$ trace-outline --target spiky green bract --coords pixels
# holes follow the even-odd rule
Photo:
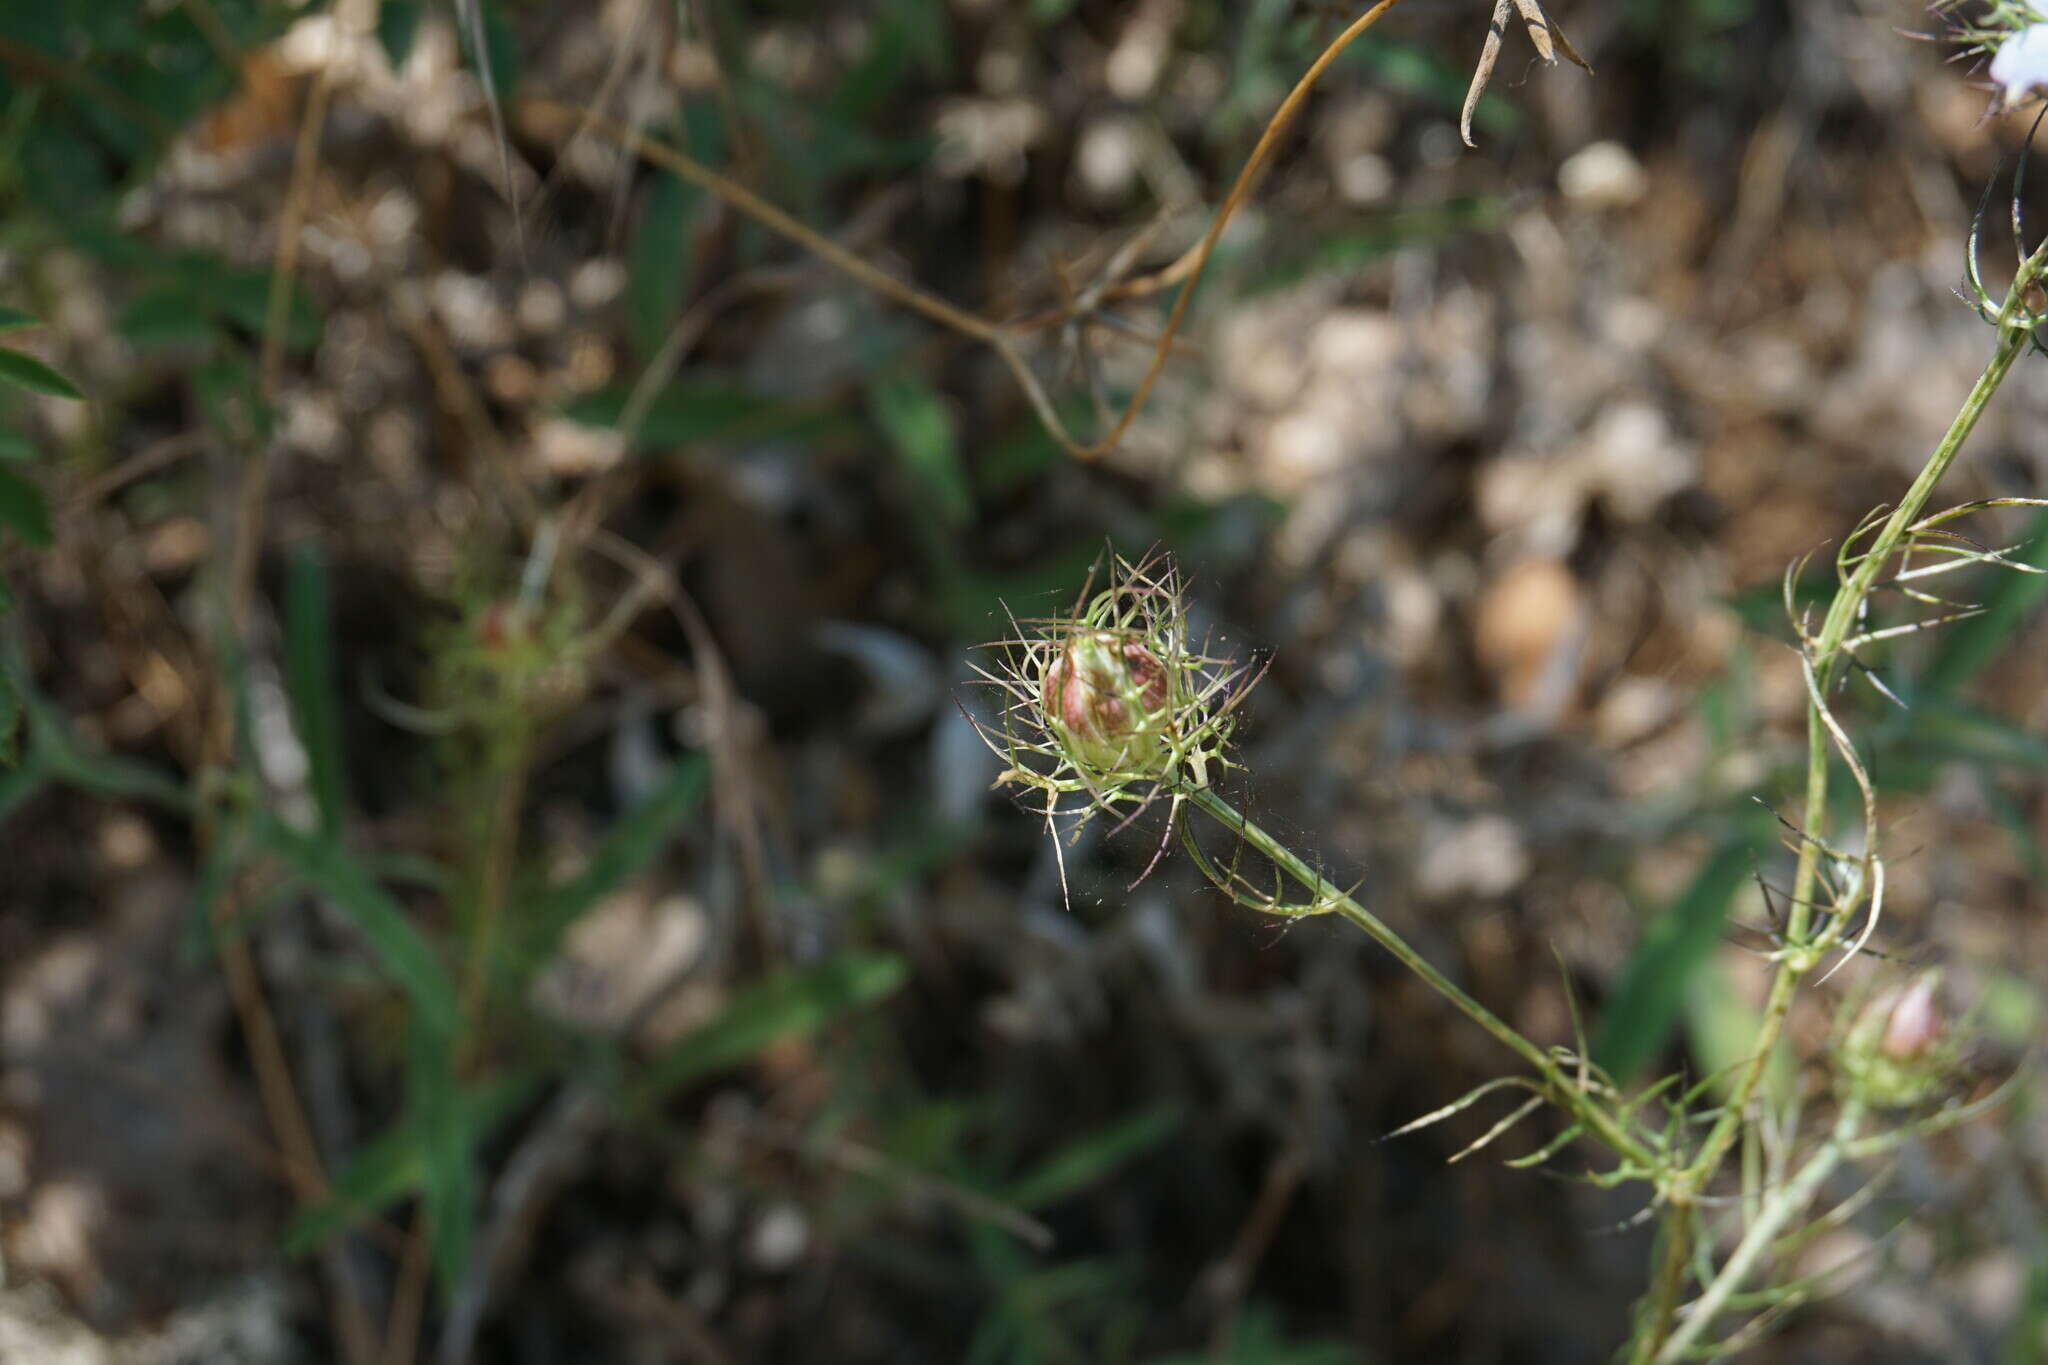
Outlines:
[[[1953,25],[1951,37],[1978,50],[1992,52],[2014,33],[2037,23],[2048,21],[2048,7],[2035,0],[1939,0],[1930,7],[1936,12],[1950,18]]]
[[[1146,803],[1163,794],[1176,799],[1207,786],[1218,769],[1229,765],[1227,749],[1238,706],[1254,678],[1247,669],[1191,645],[1184,585],[1163,558],[1111,561],[1101,590],[1085,587],[1073,613],[1057,617],[1013,621],[1014,637],[993,644],[994,663],[975,670],[1003,699],[993,723],[975,722],[985,741],[1008,763],[996,785],[1016,784],[1045,794],[1044,813],[1082,815]]]

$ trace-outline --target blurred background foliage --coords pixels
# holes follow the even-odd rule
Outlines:
[[[1223,648],[1269,658],[1235,785],[1479,995],[1533,1037],[1567,1043],[1577,1001],[1618,1073],[1729,1066],[1754,1008],[1804,698],[1780,612],[1782,566],[1851,528],[1923,455],[1977,368],[1984,334],[1951,294],[1973,201],[2019,140],[1962,71],[1893,32],[1938,22],[1881,0],[1584,0],[1556,14],[1598,74],[1534,67],[1516,35],[1464,151],[1455,130],[1485,7],[1414,0],[1344,55],[1220,247],[1159,389],[1116,453],[1073,460],[989,352],[891,304],[591,125],[566,138],[530,101],[565,101],[688,152],[884,271],[992,319],[1043,319],[1191,246],[1285,92],[1353,11],[1307,0],[430,3],[95,2],[0,6],[0,554],[6,585],[0,1023],[0,1354],[25,1360],[1593,1361],[1620,1341],[1647,1247],[1627,1196],[1445,1161],[1491,1118],[1375,1144],[1503,1063],[1339,925],[1250,923],[1170,860],[1149,876],[1156,824],[1076,842],[1063,886],[1043,825],[991,793],[968,651],[1068,602],[1106,546],[1174,552]],[[1894,644],[1863,733],[1912,857],[1892,893],[1902,935],[1990,1000],[1987,1068],[2039,1033],[2048,676],[2038,577],[1999,575],[1972,621]],[[2048,1359],[2048,1128],[2029,1097],[1995,1131],[1948,1135],[1820,1250],[1870,1272],[1756,1353],[1761,1360]],[[1171,293],[1022,334],[1062,419],[1085,431],[1135,390]],[[1966,457],[1962,495],[2043,493],[2048,381],[2017,378]],[[1819,1018],[1796,1032],[1776,1084],[1798,1086]],[[2041,522],[1984,528],[2048,564]]]

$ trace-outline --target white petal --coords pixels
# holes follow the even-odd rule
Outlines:
[[[1990,68],[1990,77],[2005,90],[2008,100],[2015,100],[2040,86],[2048,86],[2048,22],[2031,25],[2013,34],[2000,47],[1994,56]]]

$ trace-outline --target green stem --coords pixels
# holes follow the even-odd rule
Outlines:
[[[1655,1365],[1677,1365],[1711,1324],[1732,1295],[1739,1290],[1786,1224],[1812,1201],[1824,1181],[1842,1161],[1856,1138],[1865,1112],[1860,1101],[1845,1102],[1830,1137],[1795,1176],[1768,1194],[1745,1234],[1714,1279],[1655,1356]]]
[[[1656,1164],[1652,1153],[1568,1076],[1556,1060],[1443,975],[1394,930],[1208,787],[1190,790],[1187,798],[1344,918],[1367,933],[1401,963],[1539,1073],[1545,1095],[1624,1160],[1647,1171]]]
[[[1824,698],[1840,675],[1845,641],[1879,575],[1885,570],[1910,526],[1920,518],[1936,486],[1951,466],[1991,400],[2033,337],[2024,296],[2048,271],[2048,239],[2021,263],[1998,316],[1998,346],[1938,446],[1832,601],[1821,630],[1811,647],[1818,693]],[[1786,952],[1774,977],[1755,1046],[1733,1094],[1687,1174],[1685,1186],[1695,1192],[1710,1180],[1735,1140],[1785,1024],[1798,980],[1816,965],[1818,954],[1806,950],[1822,850],[1813,837],[1801,841],[1785,934]],[[1817,706],[1809,702],[1807,778],[1802,830],[1817,833],[1824,819],[1829,787],[1829,737]]]
[[[1672,1330],[1693,1250],[1693,1222],[1690,1209],[1675,1209],[1660,1220],[1657,1261],[1649,1291],[1637,1311],[1635,1332],[1631,1340],[1629,1359],[1631,1365],[1648,1365],[1652,1355]]]

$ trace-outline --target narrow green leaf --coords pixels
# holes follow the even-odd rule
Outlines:
[[[1160,1106],[1119,1122],[1063,1148],[1005,1191],[1004,1200],[1026,1210],[1042,1209],[1084,1189],[1171,1136],[1184,1119],[1182,1113],[1173,1106]]]
[[[901,463],[917,482],[925,504],[947,525],[957,528],[972,520],[974,500],[958,458],[954,423],[942,397],[924,381],[904,374],[877,382],[870,390],[870,409]]]
[[[38,765],[50,780],[70,785],[107,799],[137,799],[149,801],[180,812],[190,812],[194,804],[191,794],[181,782],[144,764],[87,750],[70,731],[64,717],[29,685],[27,671],[18,651],[10,648],[0,660],[0,668],[26,716],[31,752],[30,761]]]
[[[288,578],[284,620],[287,691],[310,766],[310,785],[318,807],[322,833],[332,838],[340,829],[346,809],[345,768],[334,674],[332,610],[326,566],[317,551],[307,548],[293,557]]]
[[[286,863],[294,872],[331,900],[356,924],[386,972],[411,997],[429,1027],[451,1035],[457,1031],[459,1013],[454,988],[442,963],[396,901],[381,889],[337,840],[302,834],[265,813],[254,826],[258,843]]]
[[[48,396],[83,401],[84,395],[72,382],[40,360],[20,351],[0,348],[0,382]]]
[[[269,297],[272,286],[269,272],[237,269],[210,260],[203,268],[195,269],[188,278],[203,290],[203,299],[211,315],[234,323],[252,335],[261,335],[269,325]],[[304,288],[295,282],[288,289],[282,338],[291,350],[307,350],[319,341],[322,330],[321,318]]]
[[[779,1041],[810,1034],[842,1015],[887,997],[907,978],[907,964],[896,956],[847,953],[808,968],[777,974],[735,995],[718,1016],[651,1058],[629,1088],[630,1099],[642,1106],[714,1072],[743,1063]]]
[[[579,917],[649,866],[669,841],[678,825],[697,809],[708,786],[709,764],[702,756],[693,755],[676,762],[660,785],[632,811],[616,822],[584,867],[562,884],[544,893],[528,915],[522,917],[533,925],[532,956],[536,961],[546,957]]]
[[[0,461],[15,463],[31,461],[35,455],[35,449],[24,437],[12,432],[0,432]]]
[[[632,286],[629,299],[639,352],[643,359],[653,356],[660,347],[681,306],[694,264],[696,211],[703,201],[703,193],[669,173],[656,174],[649,188],[631,258],[630,271]]]
[[[136,299],[121,315],[117,329],[132,344],[145,348],[201,344],[217,336],[208,307],[198,292],[176,284],[153,290]]]
[[[335,1175],[329,1198],[300,1211],[286,1231],[284,1242],[287,1255],[302,1255],[334,1235],[365,1220],[421,1188],[426,1164],[424,1131],[415,1112],[352,1155]],[[481,1141],[535,1093],[539,1078],[533,1073],[520,1072],[499,1076],[456,1092],[461,1128]]]
[[[695,379],[671,383],[646,406],[633,440],[641,450],[670,448],[708,442],[762,441],[830,428],[837,420],[750,391],[730,381]],[[623,418],[629,390],[617,386],[571,398],[561,410],[564,417],[584,425],[617,430]]]
[[[459,1281],[468,1257],[476,1192],[471,1135],[454,1070],[453,1038],[434,1029],[416,1026],[412,1029],[408,1076],[411,1107],[420,1131],[422,1193],[430,1227],[434,1266],[445,1291],[453,1288]]]
[[[0,332],[32,327],[41,325],[40,320],[32,314],[15,307],[0,305]]]
[[[1649,928],[1623,972],[1592,1048],[1594,1060],[1622,1081],[1631,1078],[1667,1043],[1685,1005],[1695,975],[1709,959],[1721,938],[1729,903],[1751,873],[1750,850],[1759,844],[1759,832],[1747,831],[1712,853],[1680,896]]]
[[[0,468],[0,525],[14,532],[24,543],[37,548],[47,548],[53,543],[54,535],[47,502],[40,488],[34,483],[9,469]]]

